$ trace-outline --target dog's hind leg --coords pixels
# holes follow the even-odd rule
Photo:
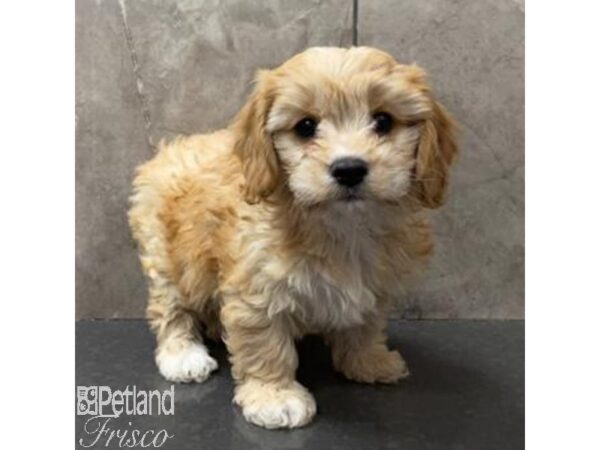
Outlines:
[[[136,189],[132,199],[132,207],[129,213],[129,220],[133,235],[138,245],[142,268],[148,279],[149,289],[149,299],[146,312],[150,327],[157,337],[157,345],[155,359],[160,372],[168,381],[183,382],[203,382],[217,367],[217,363],[209,354],[203,343],[197,318],[200,305],[189,304],[190,294],[182,293],[175,280],[173,266],[168,249],[167,228],[160,212],[164,209],[163,194],[155,189],[155,185],[161,185],[152,177],[158,177],[157,173],[151,171],[152,165],[142,171],[136,180]],[[213,289],[211,282],[202,282],[209,289]],[[203,296],[208,300],[209,294]]]
[[[167,380],[177,382],[201,382],[207,379],[211,372],[217,368],[217,362],[211,357],[202,341],[198,320],[195,312],[183,307],[178,288],[167,280],[153,278],[150,288],[150,297],[147,309],[147,315],[150,326],[157,336],[157,346],[155,356],[156,362],[160,372]]]

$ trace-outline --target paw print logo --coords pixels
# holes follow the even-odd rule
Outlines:
[[[98,411],[98,386],[77,386],[77,415],[97,415]]]

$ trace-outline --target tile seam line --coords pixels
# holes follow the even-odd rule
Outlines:
[[[151,117],[146,98],[143,92],[143,80],[140,73],[140,69],[132,35],[128,24],[125,0],[118,0],[120,10],[121,20],[125,37],[126,43],[132,66],[132,69],[135,80],[137,96],[140,102],[142,115],[144,121],[145,137],[150,150],[154,150],[155,147],[152,141],[150,131],[152,123]]]
[[[358,6],[359,8],[358,1],[360,0],[352,0],[353,4],[352,11],[352,45],[354,46],[358,46]]]

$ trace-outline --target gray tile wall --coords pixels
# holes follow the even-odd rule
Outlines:
[[[523,62],[524,21],[523,2],[514,0],[358,0],[356,11],[352,0],[317,0],[313,1],[271,0],[261,2],[181,0],[77,0],[76,5],[76,314],[78,318],[120,318],[143,317],[146,291],[126,222],[127,199],[134,166],[152,156],[154,143],[173,134],[204,132],[225,125],[242,104],[256,68],[275,66],[304,48],[315,45],[351,45],[354,32],[360,45],[380,46],[404,62],[417,62],[427,69],[440,99],[454,113],[462,127],[462,155],[456,167],[448,205],[434,215],[440,245],[433,266],[415,290],[411,291],[397,314],[411,318],[523,318],[524,276],[524,241]]]

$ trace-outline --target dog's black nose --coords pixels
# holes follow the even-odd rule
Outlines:
[[[330,173],[340,185],[348,187],[353,187],[361,183],[367,174],[368,172],[368,168],[367,164],[364,160],[357,158],[342,158],[333,162],[330,167]]]

